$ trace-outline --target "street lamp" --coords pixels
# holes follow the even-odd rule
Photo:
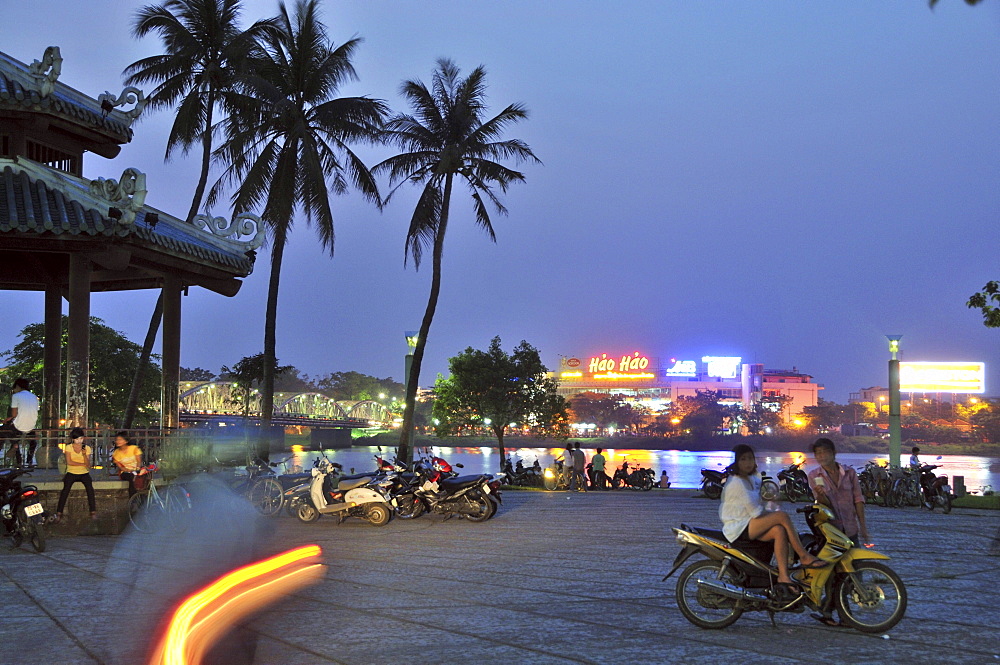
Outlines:
[[[900,372],[898,356],[900,342],[902,335],[885,335],[889,343],[889,350],[892,358],[888,361],[889,385],[889,446],[890,464],[894,466],[900,466],[901,443],[900,392]]]

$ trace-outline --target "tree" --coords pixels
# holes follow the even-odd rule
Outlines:
[[[782,415],[787,404],[791,401],[791,397],[780,395],[764,395],[760,400],[753,403],[746,409],[740,408],[740,415],[750,435],[760,435],[769,429],[774,430],[779,428],[784,422]]]
[[[1000,327],[1000,282],[996,281],[989,281],[980,292],[973,294],[966,303],[968,307],[974,309],[978,308],[982,312],[984,325],[988,327]]]
[[[692,397],[684,396],[675,401],[685,412],[681,417],[680,427],[689,431],[695,438],[706,438],[714,435],[720,427],[734,422],[741,407],[720,405],[718,391],[697,391],[696,396]]]
[[[538,161],[526,143],[516,139],[498,140],[507,126],[528,117],[526,109],[519,104],[511,104],[494,117],[485,121],[485,69],[480,65],[463,80],[457,66],[448,59],[439,59],[429,89],[421,81],[408,80],[401,85],[401,93],[409,102],[414,115],[398,114],[386,124],[385,140],[404,151],[385,160],[372,169],[377,173],[387,173],[392,188],[386,201],[405,183],[421,184],[422,189],[412,216],[405,243],[404,258],[411,257],[417,270],[426,247],[432,248],[432,276],[430,292],[418,335],[407,385],[403,423],[398,454],[401,459],[410,459],[410,435],[421,366],[440,291],[443,244],[448,226],[454,182],[457,176],[470,190],[477,223],[495,243],[495,234],[484,196],[499,214],[506,214],[506,209],[494,192],[493,186],[505,192],[511,183],[524,181],[524,175],[503,165],[495,160]]]
[[[184,155],[197,143],[201,144],[202,160],[199,178],[187,217],[189,222],[197,213],[206,189],[212,152],[214,114],[232,88],[237,73],[254,47],[255,41],[273,28],[273,20],[255,22],[247,31],[240,31],[239,20],[242,8],[240,0],[165,0],[162,4],[145,6],[134,15],[132,33],[137,39],[158,32],[166,53],[141,59],[130,65],[124,71],[127,85],[158,84],[147,98],[148,108],[154,109],[178,106],[167,142],[165,160],[169,160],[174,150],[180,146]]]
[[[449,359],[450,378],[438,378],[435,387],[434,417],[438,419],[437,433],[444,436],[452,435],[468,427],[484,427],[492,431],[498,440],[501,464],[505,457],[504,436],[511,424],[531,429],[538,433],[565,433],[567,417],[565,400],[557,394],[555,382],[547,377],[547,369],[542,363],[537,349],[523,340],[510,355],[502,350],[500,337],[494,337],[487,351],[476,350],[470,347],[460,354]]]
[[[353,371],[331,373],[317,381],[318,388],[326,394],[336,400],[379,400],[385,398],[394,401],[402,396],[405,389],[403,385],[390,377],[383,379]]]
[[[234,399],[234,404],[241,407],[244,418],[248,418],[250,413],[250,404],[254,394],[261,394],[265,373],[265,355],[262,353],[242,358],[231,368],[224,365],[220,371],[220,379],[232,382],[230,393]],[[273,362],[272,375],[280,375],[296,368],[290,366],[279,366],[276,358]]]
[[[227,184],[240,183],[232,197],[236,214],[263,208],[262,218],[271,233],[271,266],[265,318],[261,424],[266,427],[272,419],[278,294],[283,253],[296,210],[305,214],[307,223],[315,226],[322,247],[333,256],[334,224],[329,195],[346,193],[349,180],[369,201],[380,202],[377,186],[366,166],[349,146],[358,141],[376,142],[387,109],[382,101],[361,97],[333,97],[345,81],[357,78],[351,59],[361,40],[356,37],[337,47],[332,44],[318,15],[317,0],[299,0],[292,15],[281,2],[274,28],[263,33],[244,73],[236,83],[236,92],[228,97],[230,114],[225,123],[226,140],[216,153],[227,166],[208,197],[211,204]]]
[[[216,376],[214,372],[199,367],[193,368],[188,368],[180,367],[180,381],[213,381]]]
[[[90,376],[88,406],[89,419],[94,423],[117,424],[125,411],[130,389],[129,380],[136,372],[139,362],[141,347],[106,325],[99,318],[90,317]],[[20,332],[21,341],[11,350],[0,353],[0,357],[8,358],[8,366],[0,371],[0,384],[8,386],[21,375],[30,381],[34,391],[43,384],[44,323],[26,325]],[[160,400],[161,370],[155,362],[149,361],[143,374],[144,378],[138,393],[138,421],[142,424],[150,424],[159,421],[158,404]],[[68,316],[63,316],[61,321],[62,333],[62,367],[65,374],[66,348],[68,337]]]

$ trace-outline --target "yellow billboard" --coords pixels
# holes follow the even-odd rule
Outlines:
[[[985,393],[985,363],[979,362],[900,362],[900,392],[941,393]]]

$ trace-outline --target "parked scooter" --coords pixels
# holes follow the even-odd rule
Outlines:
[[[781,489],[788,501],[794,503],[800,500],[813,501],[813,495],[808,481],[808,477],[805,471],[801,468],[805,461],[798,463],[794,463],[778,472],[777,476],[781,484]]]
[[[341,522],[348,517],[357,517],[365,519],[375,526],[383,526],[389,522],[393,513],[393,501],[378,484],[379,479],[374,476],[362,476],[354,478],[342,478],[330,472],[335,468],[332,463],[324,462],[312,469],[312,479],[304,499],[296,502],[296,515],[302,522],[313,522],[323,515],[337,515]]]
[[[505,473],[455,476],[451,465],[440,457],[432,457],[428,460],[421,460],[414,465],[414,478],[405,492],[395,498],[400,510],[410,517],[418,517],[425,512],[429,512],[451,516],[457,515],[473,522],[480,522],[493,518],[502,502],[500,487],[506,477]]]
[[[720,499],[723,487],[728,476],[728,467],[721,471],[710,469],[701,469],[702,481],[701,490],[705,496],[711,499]]]
[[[20,476],[30,472],[26,469],[0,469],[0,514],[6,535],[11,537],[13,547],[18,547],[25,541],[29,541],[36,552],[44,552],[46,545],[44,525],[48,515],[40,502],[40,496],[36,487],[32,485],[23,486],[16,479]]]
[[[808,608],[819,611],[835,604],[844,624],[866,633],[883,633],[896,625],[904,616],[907,604],[907,591],[901,579],[885,562],[889,557],[873,550],[855,547],[850,538],[831,524],[833,513],[826,505],[814,504],[797,510],[804,515],[815,541],[809,549],[831,565],[816,569],[798,569],[791,574],[796,581],[792,589],[775,583],[778,571],[771,564],[774,543],[759,541],[740,541],[731,544],[721,531],[691,527],[684,524],[673,529],[682,548],[665,580],[675,572],[692,556],[700,553],[704,557],[687,566],[677,580],[675,598],[682,615],[697,627],[720,630],[736,622],[745,611],[766,611],[772,618],[775,612],[801,612]]]
[[[946,514],[950,513],[952,506],[951,488],[948,483],[948,475],[936,476],[932,471],[940,466],[925,464],[919,467],[920,477],[920,483],[924,496],[923,506],[932,511],[937,507],[942,508],[942,512]]]

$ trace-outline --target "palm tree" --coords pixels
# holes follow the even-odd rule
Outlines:
[[[223,103],[226,94],[232,87],[236,73],[252,51],[256,40],[272,29],[273,20],[255,22],[247,31],[240,31],[241,0],[165,0],[159,5],[146,5],[135,14],[132,32],[137,39],[155,32],[159,34],[166,53],[141,59],[130,65],[124,71],[127,85],[158,84],[146,99],[150,109],[178,106],[168,139],[164,159],[169,160],[175,148],[180,147],[185,155],[196,143],[201,142],[202,160],[200,175],[187,217],[188,222],[197,214],[205,192],[209,173],[215,112]]]
[[[275,30],[266,33],[231,99],[230,114],[225,123],[227,141],[215,152],[227,167],[209,195],[211,204],[229,183],[238,186],[232,197],[235,213],[259,209],[271,233],[271,268],[265,320],[264,373],[262,384],[262,425],[268,426],[272,417],[278,289],[283,252],[296,210],[303,212],[308,223],[315,226],[321,245],[333,256],[334,222],[328,194],[345,194],[350,183],[372,202],[381,203],[376,182],[360,158],[349,147],[357,141],[377,142],[387,109],[383,101],[364,97],[333,97],[345,80],[358,78],[350,60],[361,40],[356,38],[334,47],[317,13],[317,0],[298,0],[292,16],[281,2]]]
[[[399,90],[409,103],[414,115],[400,114],[388,120],[384,139],[404,151],[374,166],[373,173],[388,173],[391,189],[386,201],[406,182],[422,183],[422,190],[411,219],[405,245],[404,258],[412,257],[417,270],[427,244],[432,248],[432,279],[430,293],[418,336],[406,389],[404,418],[398,453],[400,459],[411,459],[411,432],[421,365],[440,290],[443,245],[448,223],[454,181],[457,175],[469,188],[478,224],[495,243],[496,238],[484,197],[488,199],[498,213],[506,214],[506,209],[493,191],[495,185],[504,193],[512,182],[524,181],[524,175],[501,164],[496,160],[513,159],[517,164],[528,160],[540,163],[527,145],[518,139],[498,140],[507,126],[527,117],[527,110],[520,104],[509,105],[495,117],[485,121],[485,69],[480,65],[463,80],[457,66],[449,59],[440,59],[433,74],[431,90],[419,81],[405,81]]]

